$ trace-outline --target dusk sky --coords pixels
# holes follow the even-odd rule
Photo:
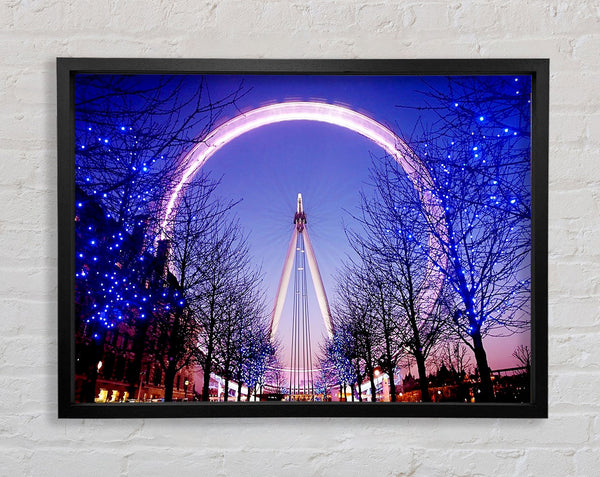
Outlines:
[[[326,123],[304,120],[265,125],[233,139],[215,153],[203,167],[202,171],[221,181],[216,193],[225,200],[241,201],[233,210],[247,236],[251,255],[264,276],[263,287],[267,301],[267,313],[272,310],[285,257],[293,228],[293,220],[298,192],[302,194],[311,240],[330,304],[335,301],[335,276],[343,260],[352,252],[343,227],[356,228],[352,215],[358,212],[361,191],[371,195],[370,170],[373,159],[385,157],[385,150],[356,132]],[[407,138],[422,125],[430,124],[437,119],[433,112],[409,107],[427,107],[425,91],[430,87],[446,92],[449,81],[444,77],[375,76],[354,76],[248,75],[244,76],[210,75],[204,77],[206,81],[202,93],[207,102],[225,98],[241,87],[245,94],[232,106],[225,108],[225,114],[217,119],[214,128],[240,114],[266,105],[291,101],[313,101],[338,105],[362,113],[385,126],[402,138]],[[502,339],[486,339],[485,344],[491,369],[511,367],[516,365],[512,352],[519,343],[529,345],[529,332]],[[283,346],[280,355],[283,365],[289,366],[292,316],[292,278],[278,329],[278,337]],[[326,331],[309,277],[310,324],[314,355],[318,350]],[[188,76],[184,82],[187,93],[194,94],[200,83],[200,77]],[[141,85],[157,86],[160,76],[137,77]],[[89,140],[96,141],[94,128],[85,123],[84,134],[78,140],[85,141],[89,129]],[[126,130],[123,125],[115,124],[116,131]],[[477,121],[486,119],[475,110]],[[105,138],[97,138],[104,143],[110,142]],[[85,142],[78,146],[85,149]]]
[[[211,158],[202,169],[216,178],[223,178],[218,192],[221,196],[242,201],[234,210],[248,236],[251,254],[262,269],[269,311],[273,305],[278,283],[291,234],[297,194],[302,193],[311,238],[330,304],[335,298],[335,274],[341,262],[350,250],[344,231],[344,224],[352,226],[353,221],[350,213],[357,210],[360,190],[369,191],[369,170],[372,156],[383,157],[385,152],[375,144],[354,132],[337,126],[308,121],[293,121],[260,127],[243,135],[226,145]],[[398,105],[422,105],[424,96],[417,92],[427,89],[421,78],[405,77],[260,76],[245,76],[243,85],[252,90],[237,104],[242,112],[273,103],[288,100],[314,100],[342,105],[365,114],[388,127],[400,136],[410,134],[420,116],[426,123],[434,117],[412,109],[399,109]],[[529,332],[509,338],[485,341],[491,369],[515,366],[512,350],[519,344],[529,345]],[[285,365],[289,359],[292,315],[292,296],[289,292],[279,327],[279,336],[284,346],[281,357]],[[314,351],[325,334],[325,328],[313,292],[310,296],[310,323]],[[210,94],[216,98],[234,89],[242,78],[238,76],[214,76],[209,79]],[[446,83],[444,78],[427,77],[427,82],[443,89]],[[231,109],[231,116],[221,119],[222,123],[237,113]],[[293,288],[293,278],[289,288]]]

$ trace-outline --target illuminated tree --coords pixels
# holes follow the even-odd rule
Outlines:
[[[227,295],[226,301],[218,321],[219,332],[217,334],[215,349],[215,359],[216,365],[225,381],[225,402],[229,397],[229,381],[235,378],[241,383],[244,363],[257,358],[247,353],[254,343],[269,338],[264,336],[264,331],[266,327],[264,300],[260,290],[261,279],[257,272],[244,270],[240,275],[236,276]]]
[[[368,273],[362,265],[350,261],[345,264],[337,279],[337,294],[333,316],[334,327],[335,333],[330,347],[326,349],[325,355],[330,357],[330,365],[341,370],[341,377],[347,379],[348,370],[352,369],[356,382],[361,386],[364,376],[368,376],[371,387],[371,400],[376,401],[376,389],[374,379],[375,368],[378,364],[377,348],[379,338],[374,299],[364,277]]]
[[[79,342],[87,342],[86,361],[97,361],[102,356],[107,333],[114,333],[124,321],[136,329],[134,344],[135,363],[129,367],[128,379],[133,386],[139,379],[139,369],[146,342],[148,319],[156,304],[162,307],[160,294],[153,293],[160,278],[154,272],[155,253],[154,247],[161,201],[179,175],[181,154],[211,130],[222,113],[232,106],[240,95],[239,89],[220,99],[211,98],[204,79],[175,76],[79,75],[76,77],[75,100],[76,259],[75,268],[75,287]],[[94,362],[82,373],[87,374],[89,391],[85,399],[92,400],[96,377]]]
[[[356,382],[356,378],[353,361],[358,359],[353,353],[353,344],[349,335],[342,329],[338,329],[332,338],[323,343],[319,359],[319,367],[326,372],[323,377],[327,377],[331,381],[330,388],[336,385],[340,385],[340,397],[347,399],[346,394],[346,387],[349,386],[353,387]],[[352,400],[354,398],[352,392]]]
[[[429,226],[428,234],[433,236],[443,249],[444,262],[428,249],[427,242],[420,240],[421,248],[442,272],[452,297],[448,305],[452,318],[448,322],[458,337],[473,350],[481,382],[481,396],[483,400],[493,400],[493,389],[484,341],[485,336],[505,336],[530,328],[529,310],[531,226],[530,197],[530,80],[526,77],[457,77],[448,79],[448,86],[443,92],[430,86],[425,93],[429,104],[422,108],[438,118],[409,141],[415,153],[425,161],[433,178],[432,188],[443,211],[443,227],[429,214],[416,193],[408,194],[391,186],[386,204],[409,210],[419,210]],[[389,168],[382,176],[393,185],[406,180],[405,171]]]
[[[243,344],[243,348],[246,354],[242,367],[242,378],[248,389],[248,397],[249,401],[252,394],[257,395],[260,388],[266,384],[266,380],[270,370],[280,365],[276,355],[277,351],[276,343],[270,341],[270,328],[267,321],[254,321],[254,328]]]
[[[240,88],[221,98],[211,96],[206,79],[202,77],[179,75],[103,75],[77,75],[75,82],[75,142],[76,182],[88,195],[101,203],[104,210],[110,217],[127,230],[131,230],[134,217],[141,215],[155,217],[164,195],[179,177],[182,155],[212,130],[219,119],[243,95]]]

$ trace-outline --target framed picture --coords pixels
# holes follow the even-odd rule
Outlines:
[[[542,59],[436,60],[238,60],[59,58],[57,62],[58,95],[59,339],[59,417],[95,418],[152,417],[547,417],[547,227],[549,62]]]

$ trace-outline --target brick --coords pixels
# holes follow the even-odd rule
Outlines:
[[[579,262],[573,263],[567,262],[557,263],[553,262],[548,265],[549,293],[555,293],[560,286],[566,293],[575,297],[583,297],[591,295],[598,295],[599,291],[600,277],[595,275],[595,265],[585,262]],[[585,278],[583,284],[578,279],[583,277]]]
[[[563,403],[569,403],[573,404],[578,403],[583,406],[590,405],[597,407],[600,405],[600,396],[597,391],[600,387],[600,377],[598,373],[590,372],[570,372],[567,374],[563,373],[559,374],[550,374],[549,393],[556,399]]]
[[[596,113],[597,114],[591,114],[586,116],[587,127],[586,128],[586,136],[591,144],[598,145],[600,142],[599,138],[600,132],[600,114]]]
[[[551,77],[552,81],[551,88],[553,106],[562,105],[573,107],[576,111],[589,110],[591,113],[594,109],[596,95],[595,86],[600,80],[600,71],[586,71],[560,70],[552,73]]]
[[[600,36],[596,30],[595,34],[583,35],[579,36],[576,40],[573,41],[573,57],[584,67],[595,65],[597,66],[597,57],[596,53],[600,42]]]
[[[409,13],[405,18],[406,11],[400,5],[375,3],[376,4],[366,4],[359,7],[357,13],[357,22],[363,30],[380,32],[391,31],[396,31],[413,24],[416,18],[414,15]]]
[[[125,465],[125,458],[117,452],[104,450],[97,450],[93,448],[86,449],[68,448],[46,448],[36,449],[31,459],[31,467],[34,469],[43,469],[44,476],[53,477],[61,477],[67,475],[86,475],[97,477],[108,474],[113,475],[120,475]]]
[[[36,2],[15,2],[12,8],[13,12],[14,29],[34,32],[38,31],[59,30],[63,24],[65,10],[65,6],[63,2],[47,0]]]
[[[580,297],[574,297],[554,299],[549,308],[549,325],[555,330],[559,327],[567,327],[569,333],[571,333],[579,328],[587,328],[597,326],[600,322],[600,311],[597,305],[598,298],[594,296],[584,296]]]
[[[577,450],[574,456],[576,475],[594,475],[600,467],[600,449],[596,448],[585,447],[585,448]]]
[[[0,461],[2,464],[2,468],[0,468],[0,476],[27,475],[31,475],[31,468],[30,461],[33,451],[31,450],[24,451],[23,449],[10,447],[0,447]]]
[[[526,450],[507,451],[497,450],[482,450],[476,445],[466,449],[460,448],[451,450],[441,449],[425,449],[417,454],[416,461],[416,471],[412,474],[404,474],[424,477],[432,475],[464,476],[479,475],[517,475],[515,470],[524,457]]]
[[[574,454],[574,450],[554,449],[550,450],[546,449],[533,448],[529,449],[521,466],[518,467],[516,475],[528,476],[547,475],[574,475],[574,471],[575,467],[573,458]]]
[[[583,370],[591,371],[600,369],[600,351],[596,345],[600,337],[600,333],[590,333],[580,334],[570,333],[565,335],[551,336],[549,347],[550,351],[549,356],[549,365],[565,366],[568,370]]]
[[[553,433],[543,431],[549,427],[561,429],[561,445],[565,447],[581,445],[589,441],[592,415],[552,415],[551,417],[551,423],[547,421],[525,421],[529,424],[523,426],[524,422],[519,420],[500,423],[490,437],[489,443],[495,443],[495,447],[507,450],[519,448],[525,449],[531,445],[540,446],[553,446],[556,438]]]
[[[582,143],[586,136],[586,118],[577,112],[567,113],[553,114],[550,123],[550,129],[553,139],[562,143]]]
[[[593,187],[589,186],[575,190],[563,191],[558,194],[551,194],[549,202],[549,207],[553,217],[559,219],[575,219],[588,217],[597,214],[600,207],[600,201]]]
[[[172,449],[168,455],[164,453],[163,448],[149,449],[141,449],[136,452],[131,453],[126,458],[126,475],[143,477],[150,475],[169,475],[176,468],[178,472],[193,475],[202,475],[221,476],[230,475],[223,472],[224,451],[207,451],[203,449]]]

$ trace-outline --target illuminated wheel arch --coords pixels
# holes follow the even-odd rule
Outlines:
[[[427,168],[407,144],[385,126],[363,114],[342,106],[316,102],[283,102],[254,109],[237,116],[211,131],[206,138],[193,147],[183,158],[181,176],[176,185],[169,194],[161,224],[161,238],[163,238],[171,216],[175,213],[181,193],[210,157],[231,141],[244,134],[265,125],[288,121],[304,120],[320,122],[336,125],[353,131],[372,141],[391,155],[403,169],[412,182],[428,215],[432,218],[436,226],[437,235],[429,235],[428,245],[434,259],[429,262],[426,278],[427,282],[424,288],[427,292],[419,298],[425,303],[425,312],[430,313],[441,290],[443,278],[440,268],[446,264],[440,239],[444,240],[447,234],[443,210],[433,190],[433,181]]]

